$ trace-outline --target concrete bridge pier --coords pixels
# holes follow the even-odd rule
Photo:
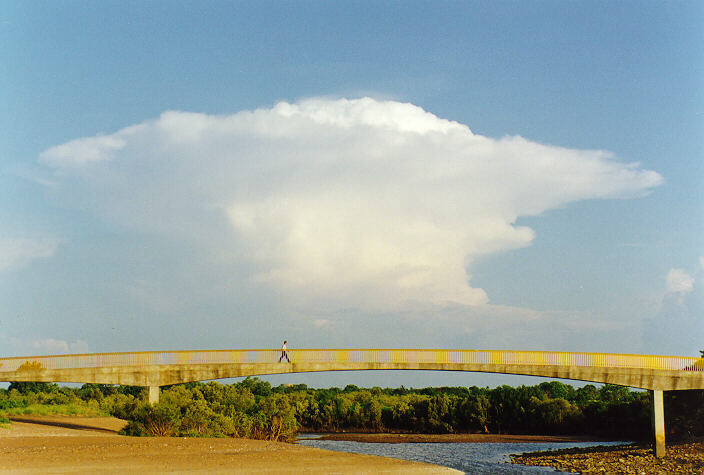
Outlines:
[[[664,415],[663,392],[662,390],[652,390],[651,418],[653,427],[655,456],[659,458],[665,456],[666,452],[665,439],[665,422]]]
[[[150,386],[148,387],[149,391],[148,402],[151,404],[156,404],[159,402],[160,390],[160,386]]]

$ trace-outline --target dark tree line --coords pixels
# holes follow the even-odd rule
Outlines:
[[[124,432],[131,435],[227,436],[290,441],[300,431],[332,432],[347,431],[380,432],[533,434],[557,434],[588,435],[616,439],[636,440],[650,438],[650,394],[646,391],[634,391],[615,385],[573,387],[556,381],[531,386],[486,388],[472,387],[450,387],[417,389],[376,387],[368,389],[350,385],[344,388],[313,389],[303,385],[283,385],[275,387],[257,378],[248,378],[235,384],[191,383],[163,388],[157,405],[147,404],[145,388],[88,384],[78,388],[70,388],[44,383],[12,383],[8,390],[0,390],[0,410],[37,404],[58,404],[77,403],[91,405],[106,413],[130,421]],[[676,438],[704,434],[704,391],[676,391],[664,393],[668,436]]]

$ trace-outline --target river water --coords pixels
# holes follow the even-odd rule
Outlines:
[[[297,441],[303,445],[329,450],[374,455],[392,458],[430,463],[456,469],[469,474],[489,474],[556,473],[552,467],[534,467],[510,464],[510,454],[529,452],[601,445],[617,445],[625,442],[579,442],[557,443],[393,443],[366,443],[346,441],[319,440],[307,434]]]

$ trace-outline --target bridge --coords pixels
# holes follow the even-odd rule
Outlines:
[[[597,353],[528,351],[421,349],[292,349],[287,351],[291,362],[278,363],[281,350],[250,350],[167,351],[106,353],[0,358],[0,381],[97,383],[144,386],[149,388],[149,402],[158,403],[160,386],[190,382],[247,376],[326,371],[397,370],[461,371],[526,375],[614,384],[650,390],[652,394],[652,414],[656,456],[665,454],[665,427],[662,391],[704,389],[704,358]]]

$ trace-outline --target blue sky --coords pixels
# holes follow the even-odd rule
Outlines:
[[[561,350],[696,355],[704,346],[704,201],[702,197],[704,117],[704,6],[697,2],[11,2],[0,2],[0,344],[6,355],[137,350],[277,347],[285,337],[292,347],[416,347]],[[369,375],[302,375],[311,383],[359,382],[492,384],[497,379],[478,375]]]

